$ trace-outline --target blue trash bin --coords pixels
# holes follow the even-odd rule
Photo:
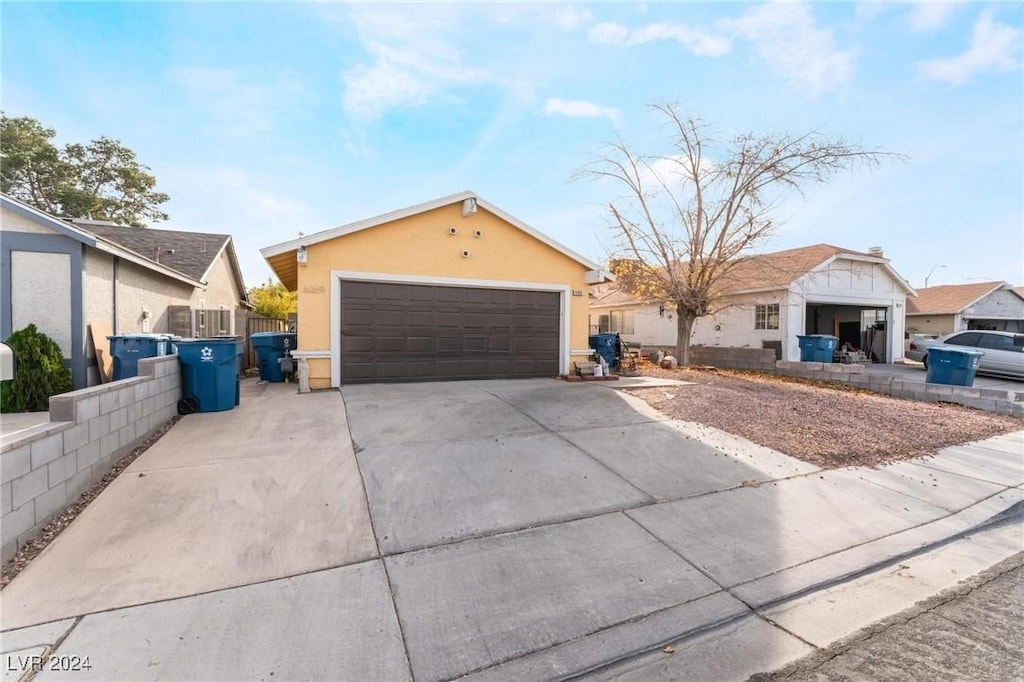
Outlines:
[[[134,334],[112,335],[107,337],[110,342],[110,351],[113,362],[112,380],[118,380],[138,376],[138,361],[143,358],[157,357],[167,355],[172,352],[171,341],[174,335],[159,333],[132,333]]]
[[[609,367],[615,367],[616,361],[616,353],[619,335],[618,333],[602,333],[589,336],[589,347],[595,350],[599,358],[603,358]]]
[[[972,386],[983,352],[969,349],[936,346],[928,348],[926,382],[930,383],[968,387]]]
[[[296,334],[289,332],[259,332],[251,335],[251,344],[257,355],[260,381],[267,382],[282,382],[286,379],[279,360],[296,347]]]
[[[179,412],[185,414],[192,412],[210,412],[230,410],[240,403],[240,382],[241,360],[245,344],[236,337],[218,337],[202,339],[179,340],[176,344],[182,373],[183,397],[179,404]]]
[[[833,361],[834,353],[839,341],[837,336],[816,334],[814,335],[797,335],[800,352],[800,362],[815,362],[830,363]]]

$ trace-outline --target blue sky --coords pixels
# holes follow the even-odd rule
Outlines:
[[[32,116],[58,131],[58,143],[111,136],[133,148],[170,195],[168,228],[232,233],[250,286],[270,276],[259,248],[468,188],[584,255],[603,261],[614,242],[602,205],[613,196],[607,185],[570,180],[575,170],[617,135],[646,153],[669,152],[665,130],[647,104],[671,100],[711,124],[722,137],[745,131],[818,131],[908,155],[909,161],[838,177],[786,202],[777,213],[782,226],[763,251],[826,242],[858,250],[880,245],[900,273],[919,288],[932,267],[931,285],[995,279],[1024,284],[1024,77],[1021,70],[1024,5],[1017,3],[737,3],[527,4],[137,3],[4,3],[2,7],[2,101],[7,116]]]

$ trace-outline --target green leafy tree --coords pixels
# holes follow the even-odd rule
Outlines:
[[[263,285],[252,288],[249,292],[249,298],[258,314],[271,318],[285,320],[289,314],[297,312],[297,292],[289,291],[282,283],[269,280]]]
[[[623,141],[614,142],[576,175],[598,181],[615,197],[608,202],[609,222],[619,241],[610,261],[622,287],[642,300],[666,300],[677,312],[677,359],[688,365],[691,334],[696,320],[730,306],[722,292],[731,274],[777,231],[780,222],[773,220],[776,209],[791,192],[800,193],[809,185],[825,182],[840,172],[877,165],[887,158],[903,158],[898,154],[866,149],[813,131],[801,134],[749,132],[718,140],[701,120],[681,113],[675,104],[658,104],[651,107],[664,118],[668,132],[667,151],[651,155],[639,153]]]
[[[169,200],[169,195],[155,191],[156,181],[149,168],[138,161],[134,152],[115,140],[103,136],[86,144],[69,144],[60,149],[53,144],[54,130],[29,117],[10,118],[0,112],[0,156],[2,160],[0,171],[0,189],[7,194],[55,215],[111,221],[141,227],[147,223],[168,219],[158,207]]]
[[[4,342],[12,349],[15,360],[15,379],[0,382],[0,412],[4,413],[49,410],[49,397],[72,390],[72,382],[70,370],[64,366],[62,353],[57,343],[45,334],[38,331],[33,323],[14,333]]]

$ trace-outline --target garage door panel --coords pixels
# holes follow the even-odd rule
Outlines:
[[[403,328],[407,326],[407,315],[405,311],[378,310],[376,316],[376,325],[379,327],[390,327]]]
[[[435,348],[438,353],[463,353],[463,339],[460,337],[438,337],[435,341]]]
[[[410,310],[407,315],[407,323],[412,327],[417,327],[432,328],[434,325],[434,312],[430,310]]]
[[[463,338],[463,352],[472,353],[486,352],[488,349],[488,339],[485,337],[470,337],[468,336]]]
[[[341,379],[344,384],[377,382],[512,377],[551,376],[559,370],[560,309],[561,299],[559,293],[387,283],[355,282],[346,280],[341,283]]]
[[[457,312],[438,312],[435,316],[435,323],[437,327],[442,328],[460,329],[463,327],[462,320],[462,314]]]
[[[373,326],[375,322],[375,313],[373,310],[361,309],[345,309],[342,315],[342,324],[347,325],[353,328],[361,328],[359,327],[369,328]]]
[[[425,336],[410,336],[407,340],[407,348],[410,353],[431,353],[434,349],[434,341],[433,337]]]

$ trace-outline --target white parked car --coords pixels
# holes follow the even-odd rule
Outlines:
[[[1024,334],[1008,332],[974,330],[953,333],[937,338],[913,338],[905,354],[906,358],[928,364],[927,351],[931,346],[952,346],[981,351],[983,355],[978,368],[979,373],[1004,375],[1024,379]]]

